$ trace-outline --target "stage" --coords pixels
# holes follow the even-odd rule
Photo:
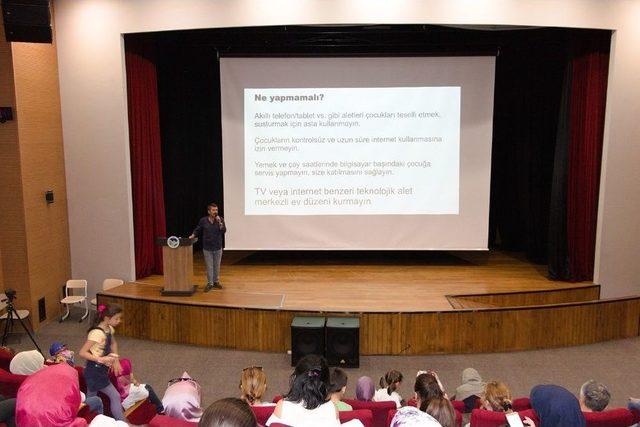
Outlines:
[[[313,252],[272,252],[242,253],[228,251],[223,258],[221,279],[224,289],[204,293],[202,288],[207,279],[201,254],[194,254],[193,282],[200,285],[196,294],[187,297],[161,296],[163,276],[150,276],[98,294],[99,300],[117,302],[125,306],[125,320],[119,331],[125,335],[162,341],[260,351],[285,351],[290,349],[290,323],[295,315],[360,317],[360,349],[362,354],[425,354],[520,350],[582,344],[639,335],[640,297],[611,300],[599,300],[600,287],[591,283],[574,283],[551,281],[546,276],[546,266],[533,264],[516,254],[495,251],[479,253],[405,252]]]
[[[197,293],[190,297],[172,297],[171,301],[217,306],[331,312],[416,312],[453,310],[451,298],[461,295],[488,294],[510,292],[558,290],[565,288],[588,287],[593,283],[572,283],[551,281],[546,276],[546,266],[532,264],[517,254],[492,251],[488,253],[466,252],[460,255],[438,252],[405,253],[401,252],[351,253],[320,252],[308,253],[225,253],[221,270],[222,291],[202,292],[207,277],[201,253],[194,254],[194,268],[193,283],[200,285]],[[164,277],[157,275],[140,279],[117,290],[123,295],[165,300],[169,297],[159,297]]]

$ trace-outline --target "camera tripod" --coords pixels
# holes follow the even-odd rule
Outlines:
[[[1,345],[5,347],[6,340],[9,333],[10,327],[13,331],[14,319],[18,320],[20,324],[27,334],[37,350],[42,354],[42,350],[40,349],[33,336],[22,320],[17,312],[14,307],[12,299],[8,298],[2,302],[6,302],[6,311],[7,309],[5,328],[1,340]]]

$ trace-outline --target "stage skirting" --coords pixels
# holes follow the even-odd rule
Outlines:
[[[115,302],[123,305],[125,313],[124,321],[118,329],[121,335],[142,339],[230,349],[273,352],[285,352],[291,348],[290,324],[294,316],[337,316],[358,317],[360,321],[360,354],[365,355],[421,355],[451,353],[474,353],[525,350],[579,345],[638,336],[640,321],[640,296],[599,301],[599,286],[590,286],[546,291],[516,292],[498,294],[449,296],[453,308],[448,311],[404,312],[328,312],[308,310],[302,311],[221,306],[200,303],[195,299],[129,296],[115,290],[98,294],[99,303]]]

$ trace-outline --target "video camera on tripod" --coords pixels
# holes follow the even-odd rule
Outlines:
[[[6,321],[4,332],[1,339],[1,345],[5,346],[9,331],[13,329],[14,320],[18,320],[22,327],[25,331],[38,351],[42,354],[42,352],[28,328],[24,324],[20,315],[14,307],[13,302],[17,297],[17,292],[13,289],[8,288],[5,292],[6,298],[0,300],[0,302],[6,303],[6,309],[7,313],[0,318]]]

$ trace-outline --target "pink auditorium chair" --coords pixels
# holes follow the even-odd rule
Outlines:
[[[395,402],[370,402],[348,399],[343,399],[344,402],[352,406],[353,410],[370,410],[372,414],[372,427],[386,427],[387,415],[390,410],[396,410],[396,406]]]
[[[513,400],[512,405],[512,409],[517,412],[524,411],[530,409],[531,409],[531,405],[530,400],[528,397],[520,397],[522,398],[517,398]]]
[[[470,423],[471,427],[501,427],[508,423],[505,414],[502,412],[497,412],[480,409],[474,409],[471,413]],[[523,421],[525,417],[529,417],[539,426],[539,420],[536,414],[532,409],[517,412]]]
[[[252,406],[251,408],[256,418],[259,425],[265,425],[267,421],[272,414],[276,406]]]
[[[14,352],[9,349],[5,347],[0,347],[0,369],[2,369],[8,372],[10,371],[9,366],[10,368],[10,363],[13,358],[15,354]]]
[[[587,427],[627,427],[634,424],[634,414],[629,410],[625,408],[617,408],[599,412],[584,412]]]

